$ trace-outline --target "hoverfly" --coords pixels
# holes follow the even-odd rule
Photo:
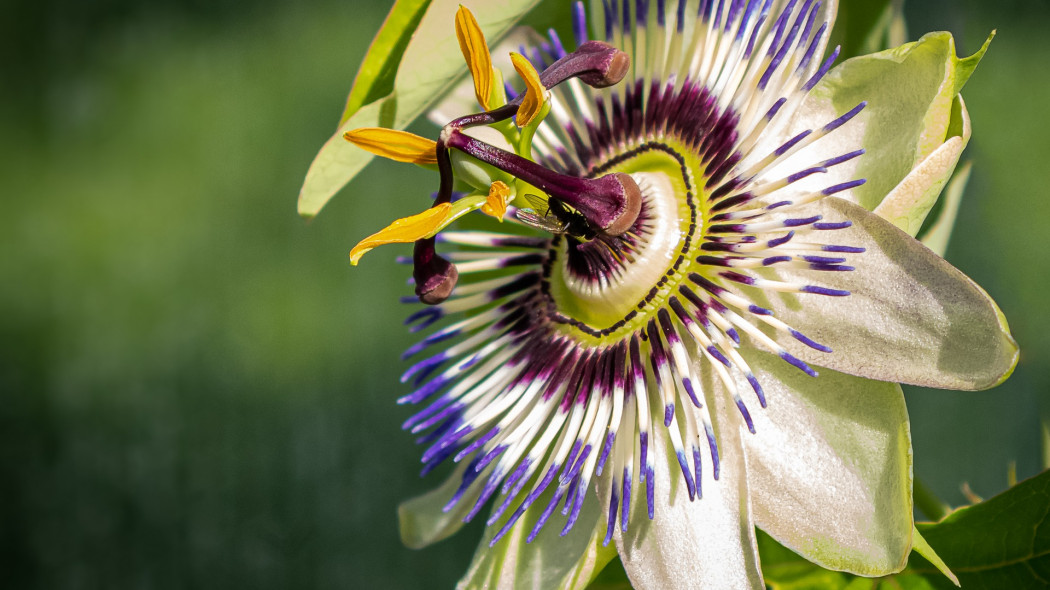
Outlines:
[[[582,241],[588,241],[596,237],[596,232],[590,225],[585,216],[576,210],[556,199],[546,198],[533,194],[526,194],[525,198],[532,207],[519,209],[516,214],[517,219],[523,223],[537,229],[560,235],[567,235]]]

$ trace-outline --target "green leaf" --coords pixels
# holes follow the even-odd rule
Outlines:
[[[393,90],[394,77],[412,35],[432,0],[397,0],[386,18],[382,27],[374,39],[357,73],[342,116],[340,120],[341,126],[361,107],[387,95]]]
[[[841,47],[841,58],[846,59],[879,51],[902,44],[907,37],[903,14],[903,0],[840,0],[837,17],[828,46],[833,47],[837,45]]]
[[[1012,588],[1044,588],[1050,584],[1050,472],[1044,472],[986,501],[957,510],[940,522],[933,524],[920,523],[918,527],[924,537],[956,574],[965,590]],[[927,574],[936,573],[934,566],[919,556],[913,555],[908,568],[916,573]],[[930,577],[937,588],[953,588],[951,582],[942,577]]]
[[[311,165],[299,195],[298,210],[305,217],[314,217],[330,199],[372,160],[373,155],[350,144],[342,138],[344,132],[358,127],[375,126],[403,129],[446,93],[466,71],[454,31],[454,16],[460,2],[456,0],[432,0],[408,39],[395,74],[389,72],[394,58],[381,55],[384,47],[394,50],[403,42],[416,16],[408,5],[396,5],[397,19],[388,19],[389,31],[384,27],[374,43],[381,43],[374,58],[371,49],[363,65],[371,69],[369,73],[359,74],[360,94],[351,93],[346,111],[354,113],[347,118],[345,113],[338,130],[324,145]],[[471,7],[490,45],[494,44],[540,0],[486,0]],[[367,102],[389,86],[391,75],[393,79],[391,92],[371,102]],[[359,109],[353,108],[359,101],[363,104]]]

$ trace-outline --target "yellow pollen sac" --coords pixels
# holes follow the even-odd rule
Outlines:
[[[493,76],[493,71],[490,53],[483,34],[473,14],[465,7],[461,5],[456,13],[455,22],[455,30],[462,54],[471,73],[478,102],[485,111],[490,110],[489,99]]]
[[[376,127],[366,127],[348,131],[344,134],[344,138],[359,147],[376,155],[388,158],[396,161],[417,164],[437,164],[436,142],[431,140],[408,132]]]
[[[350,263],[356,266],[363,255],[375,247],[391,243],[406,243],[413,242],[431,235],[441,228],[448,217],[452,208],[450,203],[441,203],[419,214],[396,220],[385,228],[359,242],[350,252]]]
[[[526,92],[516,116],[516,122],[519,127],[525,127],[532,121],[539,112],[544,103],[546,90],[542,84],[538,73],[532,64],[523,56],[512,51],[510,56],[515,69],[526,85]]]
[[[489,193],[486,202],[481,208],[482,212],[502,221],[507,209],[507,204],[511,197],[510,187],[502,181],[496,181],[491,184]]]

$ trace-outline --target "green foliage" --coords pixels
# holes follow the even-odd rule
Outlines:
[[[1050,472],[1044,472],[986,501],[955,510],[938,523],[919,523],[917,527],[921,533],[907,567],[899,574],[876,579],[862,578],[839,572],[828,571],[808,562],[759,530],[758,537],[763,572],[767,585],[775,590],[825,589],[830,590],[952,589],[956,586],[930,561],[917,553],[923,537],[956,575],[965,590],[1044,588],[1050,580]]]
[[[341,126],[361,107],[387,95],[393,90],[394,79],[406,48],[422,17],[432,0],[397,0],[388,15],[384,24],[373,41],[359,69],[347,101],[346,107],[340,121]]]
[[[917,528],[958,576],[964,589],[1041,588],[1050,585],[1050,472],[1044,472],[986,501],[954,511],[940,522],[919,524]],[[932,573],[932,566],[924,559],[913,554],[908,570],[923,574]],[[936,587],[950,588],[934,572],[931,580]]]
[[[906,28],[903,13],[904,0],[840,0],[835,26],[830,41],[830,47],[841,46],[840,60],[879,51],[900,45],[907,40]]]

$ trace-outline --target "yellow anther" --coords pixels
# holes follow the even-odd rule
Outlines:
[[[456,35],[464,58],[472,75],[476,97],[483,110],[490,111],[489,98],[493,77],[493,71],[490,53],[483,34],[473,14],[465,7],[461,5],[456,13],[455,22]]]
[[[510,187],[502,181],[496,181],[491,184],[488,196],[486,202],[481,208],[482,212],[502,221],[507,209],[507,205],[511,197]]]
[[[344,134],[344,138],[361,148],[374,154],[401,162],[420,164],[437,164],[436,147],[436,142],[431,140],[408,132],[376,127],[366,127],[348,131]]]
[[[378,246],[391,243],[409,243],[429,236],[442,228],[450,213],[452,207],[450,203],[441,203],[418,214],[397,220],[385,228],[359,242],[350,252],[350,261],[352,265],[357,265],[361,257],[370,250]]]
[[[544,104],[546,90],[542,84],[538,73],[532,64],[523,56],[512,51],[510,56],[515,69],[526,85],[526,92],[516,115],[516,122],[519,127],[525,127],[533,120]]]

